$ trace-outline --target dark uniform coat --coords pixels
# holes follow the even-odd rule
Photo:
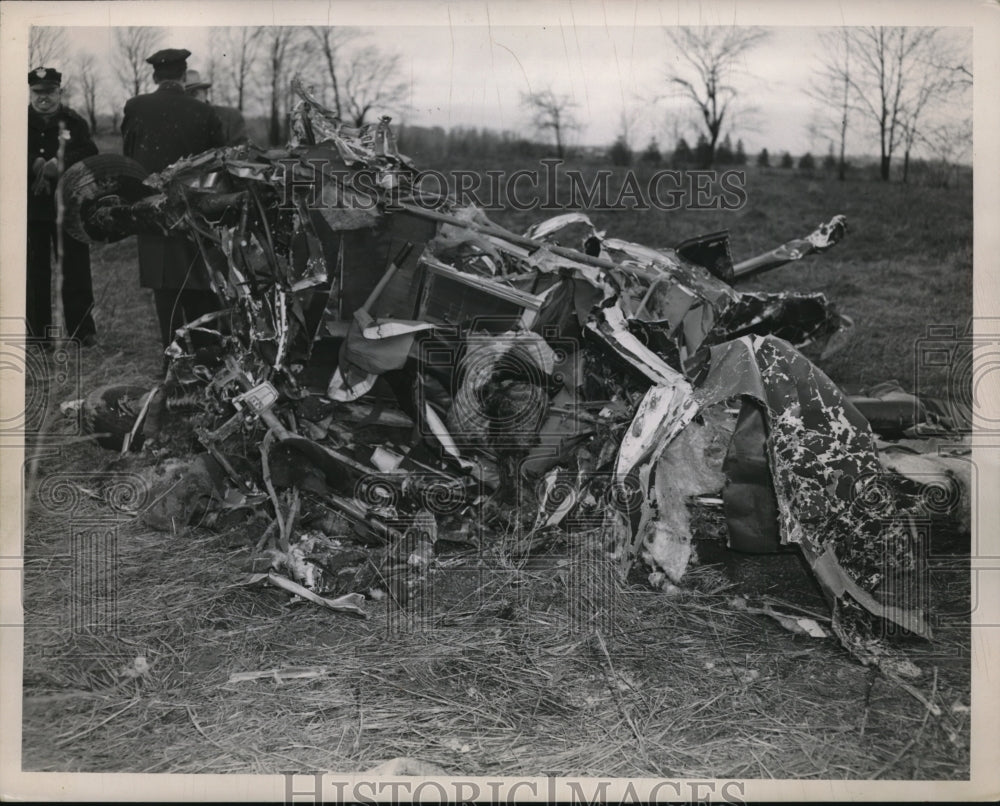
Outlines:
[[[224,145],[221,121],[210,106],[187,95],[179,82],[163,82],[154,92],[134,97],[126,103],[121,128],[124,140],[123,153],[151,172],[159,172],[179,159]],[[183,237],[142,235],[137,238],[140,272],[140,286],[153,289],[210,289],[208,276],[195,244]]]
[[[243,115],[239,109],[233,107],[213,106],[212,108],[220,119],[222,125],[224,141],[229,146],[244,144],[248,140],[245,121]]]
[[[63,123],[70,136],[64,151],[64,169],[85,158],[97,154],[98,150],[91,137],[88,125],[80,115],[65,106],[60,106],[58,111],[47,119],[29,106],[28,113],[28,221],[56,221],[56,211],[53,192],[34,194],[30,191],[36,178],[31,168],[33,163],[39,156],[47,160],[57,157],[59,139],[59,121]],[[54,181],[49,188],[54,192]]]
[[[98,153],[87,124],[81,116],[63,105],[51,116],[44,116],[28,106],[28,162],[26,315],[30,332],[37,337],[44,337],[51,323],[51,289],[52,257],[56,249],[57,230],[56,226],[55,179],[50,179],[38,194],[34,192],[36,176],[32,165],[40,157],[47,161],[58,156],[60,121],[70,135],[64,150],[64,169],[85,158]],[[93,297],[89,247],[64,234],[62,270],[62,298],[67,335],[85,339],[95,334],[95,326],[92,315]]]

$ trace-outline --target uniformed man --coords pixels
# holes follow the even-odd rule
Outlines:
[[[221,122],[211,107],[186,94],[184,84],[187,57],[191,55],[187,49],[167,49],[156,52],[146,60],[154,69],[153,78],[158,86],[154,92],[134,97],[126,102],[121,128],[124,140],[123,153],[151,172],[159,172],[179,159],[224,145]],[[141,286],[153,290],[162,343],[166,348],[171,342],[177,328],[219,308],[219,302],[210,285],[208,272],[196,244],[182,236],[141,235],[137,237]]]
[[[51,304],[52,257],[57,247],[56,205],[54,192],[59,176],[60,123],[66,136],[62,165],[63,170],[80,160],[99,153],[83,118],[61,103],[61,73],[53,68],[40,67],[28,73],[30,100],[28,115],[28,197],[26,315],[29,332],[36,337],[44,337],[52,323]],[[67,336],[79,339],[86,347],[96,343],[96,330],[92,314],[93,296],[89,247],[64,233],[62,239],[62,298]]]
[[[248,141],[245,121],[240,109],[210,104],[222,123],[224,141],[227,146],[240,145]],[[202,81],[198,71],[189,69],[186,73],[185,80],[185,89],[189,95],[204,103],[209,103],[208,90],[212,87],[212,83]]]

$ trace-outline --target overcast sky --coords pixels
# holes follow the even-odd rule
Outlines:
[[[521,93],[550,88],[573,99],[582,128],[574,139],[580,144],[609,145],[620,130],[623,109],[633,121],[630,137],[633,147],[641,148],[655,135],[662,146],[673,147],[678,134],[693,139],[698,135],[692,105],[670,97],[665,75],[674,55],[661,25],[575,25],[571,12],[542,25],[423,25],[367,27],[370,43],[399,54],[409,92],[409,108],[394,120],[410,123],[448,127],[462,125],[527,131],[528,116],[520,102]],[[817,64],[819,28],[769,27],[769,39],[747,55],[741,74],[734,79],[751,111],[736,118],[731,129],[733,142],[742,137],[750,154],[760,150],[825,153],[828,142],[809,131],[818,106],[805,92]],[[167,28],[162,45],[191,49],[190,67],[203,69],[214,40],[208,27]],[[113,47],[111,28],[69,28],[72,47],[106,59]],[[873,152],[869,138],[863,140],[856,128],[848,144],[848,152]],[[316,64],[317,78],[322,74],[322,65]]]

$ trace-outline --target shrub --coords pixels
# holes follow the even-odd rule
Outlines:
[[[650,139],[650,141],[646,148],[643,152],[641,158],[643,161],[654,165],[659,165],[662,161],[662,156],[655,137]]]
[[[692,150],[684,137],[681,137],[678,142],[673,153],[673,163],[677,166],[682,166],[692,163],[694,156]]]
[[[730,137],[728,134],[716,148],[715,163],[721,165],[732,164],[735,159]]]
[[[740,138],[737,142],[734,160],[737,165],[746,165],[747,161],[747,156],[744,147],[743,141]]]
[[[828,151],[823,160],[822,166],[825,171],[829,171],[831,172],[837,169],[837,159],[834,152],[833,144],[831,143]]]
[[[625,140],[623,136],[619,136],[609,149],[608,156],[613,165],[626,167],[632,164],[632,151]]]

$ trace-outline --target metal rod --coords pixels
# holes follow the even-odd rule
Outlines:
[[[501,228],[474,223],[448,214],[399,201],[395,206],[417,216],[431,220],[454,225],[486,235],[497,237],[516,245],[535,250],[545,248],[554,254],[581,263],[603,269],[614,269],[619,268],[613,261],[588,255],[575,249],[547,243],[515,234]]]

